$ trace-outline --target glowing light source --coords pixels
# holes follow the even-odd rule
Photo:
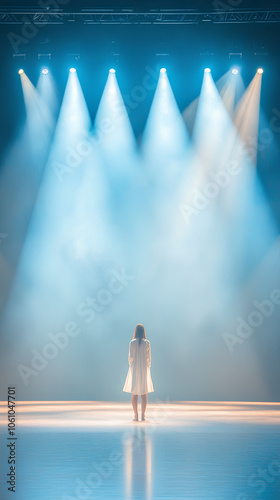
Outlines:
[[[43,74],[45,75],[48,74],[49,70],[47,68],[43,68],[42,73]]]
[[[18,75],[19,73],[20,75],[24,73],[24,71],[25,70],[21,69],[18,71]]]
[[[167,72],[166,68],[162,68],[160,71],[160,73],[165,74]]]
[[[76,71],[76,69],[75,68],[71,68],[70,71],[71,73],[75,73]]]
[[[206,73],[210,73],[211,71],[211,69],[209,68],[205,68],[204,72]]]
[[[116,70],[112,68],[109,70],[109,73],[114,74],[116,73]]]
[[[233,68],[232,70],[232,74],[236,75],[236,73],[237,75],[239,71],[238,68]]]
[[[104,120],[109,120],[111,124],[111,129],[103,136],[101,149],[106,160],[113,168],[118,170],[119,176],[124,175],[127,180],[131,167],[128,166],[134,161],[133,156],[136,151],[136,146],[134,133],[127,113],[124,113],[124,101],[118,83],[114,68],[113,71],[110,70],[106,84],[98,110],[95,121],[95,129],[99,131]],[[120,193],[117,184],[114,189],[115,194]],[[123,159],[126,155],[126,160]]]
[[[169,174],[171,163],[173,170],[172,179],[178,177],[184,157],[187,154],[189,146],[189,140],[186,127],[172,90],[169,80],[167,71],[163,74],[161,70],[159,77],[158,84],[141,142],[142,150],[145,159],[149,165],[154,165],[154,172],[157,178],[160,171],[161,181],[161,186],[166,185],[166,190],[171,178]]]
[[[257,72],[258,74],[262,74],[263,72],[263,68],[258,68]]]
[[[256,73],[250,84],[236,106],[234,116],[234,123],[239,136],[246,148],[247,145],[249,154],[253,162],[256,163],[257,159],[256,150],[250,147],[251,137],[258,137],[260,113],[260,101],[261,95],[262,77],[257,73]]]

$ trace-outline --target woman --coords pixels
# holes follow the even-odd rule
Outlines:
[[[147,339],[145,329],[142,324],[138,324],[135,329],[133,338],[130,342],[129,347],[129,354],[128,358],[129,366],[128,372],[124,386],[123,391],[132,393],[132,405],[134,412],[134,421],[138,421],[138,395],[141,395],[142,420],[145,420],[145,414],[147,403],[147,394],[150,392],[154,392],[153,384],[150,371],[151,363],[151,354],[150,343]]]

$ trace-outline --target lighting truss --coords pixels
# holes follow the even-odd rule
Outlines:
[[[42,9],[20,8],[9,9],[0,8],[0,24],[15,25],[29,24],[40,25],[62,25],[80,20],[86,25],[95,24],[199,24],[205,22],[216,24],[230,23],[234,24],[257,23],[280,23],[280,8],[262,9],[228,9],[215,10],[208,12],[201,12],[193,9],[151,10],[143,12],[138,12],[131,9],[116,10],[104,9],[85,9],[75,12],[66,12],[61,9],[46,10]]]

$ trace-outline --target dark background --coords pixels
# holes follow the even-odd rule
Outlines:
[[[0,87],[1,93],[0,158],[15,136],[24,119],[24,106],[18,70],[22,65],[32,82],[36,83],[41,68],[45,63],[44,59],[38,60],[38,54],[51,53],[52,57],[49,63],[57,85],[60,100],[66,84],[69,67],[75,65],[79,71],[79,76],[92,118],[94,118],[106,81],[108,68],[114,65],[118,70],[118,80],[123,95],[129,95],[134,86],[141,85],[147,66],[155,68],[159,63],[167,67],[172,87],[179,106],[182,111],[199,95],[202,81],[202,70],[207,65],[211,66],[214,80],[218,80],[233,64],[229,57],[230,52],[242,53],[241,65],[244,82],[246,87],[253,77],[258,66],[264,67],[261,105],[268,124],[280,108],[279,85],[279,50],[280,32],[278,23],[227,24],[214,24],[210,22],[201,22],[195,25],[84,25],[81,18],[74,22],[66,21],[64,25],[37,26],[38,32],[27,44],[21,44],[18,49],[20,53],[26,54],[26,61],[12,55],[16,52],[10,42],[8,36],[11,32],[17,36],[22,36],[22,25],[0,25],[1,76]],[[126,2],[79,2],[71,0],[62,8],[68,12],[79,12],[82,8],[125,9],[145,10],[163,8],[184,8],[207,12],[213,12],[213,2],[198,1],[188,2],[178,1]],[[259,157],[258,168],[271,204],[279,221],[280,211],[278,201],[278,158],[267,149]],[[146,100],[129,113],[136,136],[140,137],[145,124],[154,93],[150,92]],[[232,5],[236,5],[236,10],[278,7],[279,2],[275,1],[266,2],[234,1],[221,3],[229,12],[234,10]],[[0,2],[2,8],[28,7],[38,9],[38,3],[31,0],[27,3],[20,0],[16,2]],[[81,54],[78,65],[70,54]],[[279,133],[275,132],[274,136],[279,151]],[[158,57],[158,53],[168,53],[169,57]]]

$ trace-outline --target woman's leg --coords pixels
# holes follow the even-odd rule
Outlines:
[[[138,395],[136,395],[132,394],[132,404],[134,412],[135,418],[138,417]]]
[[[145,417],[145,413],[147,404],[147,394],[143,394],[145,395],[141,395],[141,403],[142,413],[142,417]]]

